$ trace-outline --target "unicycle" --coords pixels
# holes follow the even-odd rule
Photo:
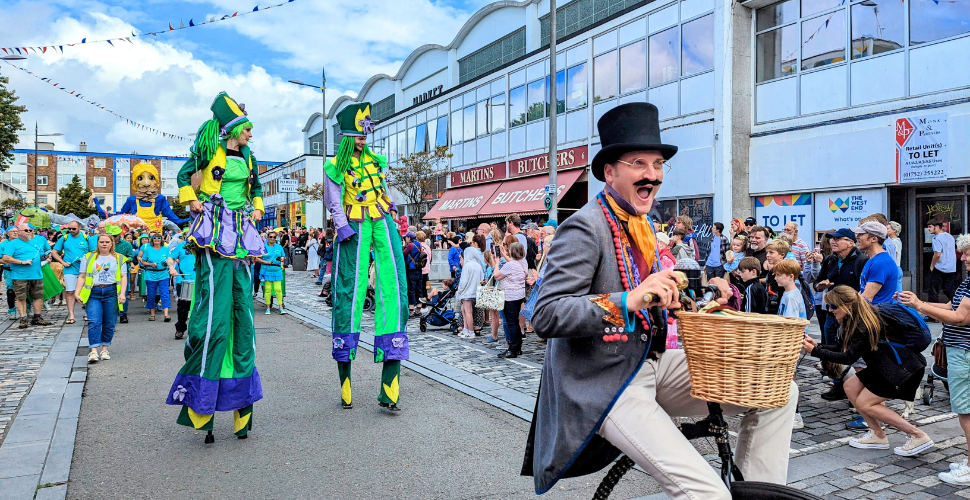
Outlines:
[[[735,465],[729,439],[728,425],[723,416],[720,403],[707,402],[709,416],[697,422],[681,424],[680,429],[684,436],[690,440],[708,437],[714,438],[721,461],[721,478],[731,493],[734,500],[822,500],[820,497],[787,486],[762,482],[744,481],[739,468]],[[623,455],[616,462],[601,482],[593,496],[593,500],[606,500],[623,475],[636,464],[627,456]]]

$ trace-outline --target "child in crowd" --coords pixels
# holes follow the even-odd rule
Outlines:
[[[671,252],[669,247],[670,243],[670,237],[665,233],[659,232],[655,234],[658,244],[658,251],[660,259],[660,266],[662,270],[671,269],[676,265],[676,260]]]
[[[778,315],[795,318],[807,319],[807,312],[805,308],[805,304],[801,294],[796,284],[797,278],[802,271],[796,260],[785,259],[780,262],[772,269],[772,273],[778,286],[784,290],[779,303]]]
[[[739,287],[742,291],[742,312],[755,313],[764,314],[767,298],[764,286],[760,283],[759,276],[761,272],[761,265],[757,258],[753,257],[745,257],[740,260],[738,268],[740,273],[741,283]]]
[[[460,246],[461,241],[459,237],[452,235],[449,241],[450,246],[448,259],[451,276],[453,279],[456,275],[458,270],[461,266],[461,260],[462,250]]]
[[[671,252],[676,260],[689,259],[693,260],[695,258],[694,251],[691,245],[685,244],[686,230],[680,227],[676,227],[672,232],[670,240],[671,248]]]
[[[768,270],[764,285],[768,298],[766,309],[766,314],[777,314],[780,303],[781,296],[784,292],[780,285],[776,282],[773,268],[784,260],[790,249],[789,243],[782,239],[776,239],[767,243],[766,250],[764,268]]]
[[[747,237],[743,235],[738,235],[733,238],[730,251],[726,253],[724,268],[727,273],[732,274],[737,270],[747,246]]]

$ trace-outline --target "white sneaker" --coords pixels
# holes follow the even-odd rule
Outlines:
[[[458,337],[461,338],[474,338],[475,336],[474,332],[466,329],[459,333]]]
[[[949,470],[953,471],[954,470],[961,468],[962,466],[967,465],[967,461],[965,460],[962,462],[950,463],[949,466]]]
[[[950,472],[942,472],[938,474],[938,478],[945,483],[962,486],[970,486],[970,468],[965,464],[950,464]]]
[[[794,430],[801,429],[805,426],[804,425],[803,419],[800,413],[796,413],[794,416],[792,429]]]
[[[888,437],[877,438],[871,430],[866,432],[862,437],[850,439],[848,446],[861,449],[881,449],[886,450],[890,448]]]
[[[102,361],[111,359],[108,350],[105,349],[100,352],[100,358]]]
[[[910,437],[904,446],[894,448],[894,454],[902,456],[911,456],[916,455],[931,448],[934,443],[927,433],[921,438],[917,438],[914,436],[910,436]]]
[[[97,351],[91,351],[89,354],[88,358],[88,362],[92,364],[97,363],[99,360],[99,356]]]

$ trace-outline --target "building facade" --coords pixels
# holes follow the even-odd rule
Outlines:
[[[295,228],[300,227],[308,227],[323,228],[324,206],[322,201],[307,201],[298,193],[279,192],[279,183],[280,179],[292,179],[298,181],[298,186],[314,185],[323,182],[323,156],[311,155],[304,155],[270,168],[260,174],[263,191],[263,200],[265,208],[263,219],[256,224],[258,229],[281,227]]]
[[[600,147],[595,123],[608,109],[627,102],[652,102],[660,111],[663,141],[680,146],[665,179],[658,210],[665,222],[680,214],[690,215],[702,240],[709,237],[712,222],[751,216],[779,231],[787,221],[799,222],[804,240],[822,232],[857,224],[859,218],[880,211],[903,225],[905,286],[920,289],[930,253],[924,225],[930,216],[945,216],[952,232],[966,231],[970,161],[960,140],[970,113],[970,61],[961,55],[970,47],[970,4],[916,0],[749,0],[741,3],[706,0],[571,0],[557,4],[557,83],[558,193],[562,219],[603,189],[586,167]],[[548,0],[498,1],[477,11],[448,46],[425,45],[412,52],[395,76],[376,75],[366,82],[355,101],[372,102],[372,117],[379,120],[373,146],[391,160],[440,145],[453,152],[448,187],[430,213],[413,215],[474,221],[496,219],[510,213],[541,215],[548,169],[549,95]],[[313,114],[304,129],[306,152],[319,151],[324,133],[332,155],[336,112],[354,101],[342,96],[324,119]]]
[[[0,182],[8,184],[19,190],[30,204],[57,210],[57,191],[71,183],[75,175],[79,177],[81,184],[93,192],[102,206],[109,212],[120,207],[131,194],[131,168],[140,163],[150,163],[158,169],[162,183],[161,193],[173,201],[178,196],[177,174],[188,158],[167,156],[87,152],[47,151],[38,151],[35,171],[35,154],[33,149],[14,149],[14,163],[0,174]],[[267,162],[257,160],[261,169],[277,166],[280,162]],[[197,174],[193,179],[193,185],[198,186],[199,179]]]

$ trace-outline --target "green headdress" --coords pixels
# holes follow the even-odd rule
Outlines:
[[[369,102],[364,102],[348,106],[340,111],[336,116],[341,135],[346,136],[364,136],[374,132],[374,128],[376,124],[371,118],[371,106]]]
[[[250,122],[247,115],[244,104],[238,104],[224,91],[218,94],[209,109],[213,112],[213,118],[205,122],[198,130],[195,142],[191,150],[205,161],[210,160],[215,153],[219,145],[219,141],[231,135],[233,131]]]

